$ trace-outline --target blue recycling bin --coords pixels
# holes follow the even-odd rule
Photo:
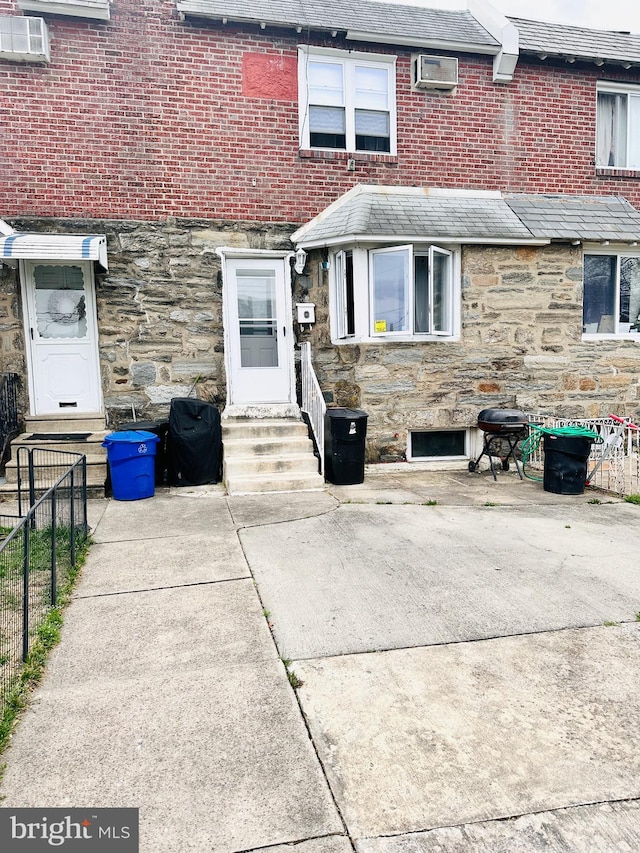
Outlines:
[[[123,501],[143,499],[154,496],[155,486],[155,464],[156,446],[160,439],[153,433],[141,430],[130,430],[111,433],[105,437],[102,446],[106,448],[109,467],[111,475],[112,491],[114,499]]]

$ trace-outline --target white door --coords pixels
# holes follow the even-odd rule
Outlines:
[[[33,414],[98,413],[102,407],[97,339],[97,328],[93,268],[90,262],[63,262],[47,260],[24,262],[26,334],[28,343],[30,390]]]
[[[231,404],[261,404],[290,402],[292,398],[292,384],[291,373],[293,342],[289,306],[286,289],[285,262],[283,258],[235,259],[227,258],[225,285],[226,290],[229,387]]]

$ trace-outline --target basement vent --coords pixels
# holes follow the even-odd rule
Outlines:
[[[38,62],[49,61],[49,42],[47,28],[43,18],[20,16],[0,16],[0,59],[6,59],[16,61]]]
[[[413,81],[416,88],[425,89],[451,89],[458,85],[458,60],[454,57],[444,57],[420,54],[414,58],[414,76]]]

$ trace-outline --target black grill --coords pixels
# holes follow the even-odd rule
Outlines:
[[[484,436],[482,452],[475,461],[469,461],[469,471],[474,472],[478,470],[479,462],[483,456],[488,456],[490,467],[494,480],[497,480],[493,458],[500,458],[502,470],[509,470],[509,458],[513,459],[520,479],[523,479],[515,452],[518,443],[528,435],[528,420],[525,414],[519,410],[509,409],[484,409],[478,415],[478,428],[483,431]]]

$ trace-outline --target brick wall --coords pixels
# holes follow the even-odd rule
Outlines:
[[[410,91],[410,51],[397,48],[398,156],[358,156],[356,172],[346,172],[345,155],[305,156],[298,151],[296,48],[300,36],[284,31],[180,21],[171,0],[117,0],[109,23],[48,16],[52,61],[46,66],[0,61],[0,195],[3,216],[83,217],[158,220],[174,216],[303,222],[356,183],[447,186],[517,191],[619,194],[640,206],[640,178],[598,175],[593,164],[595,137],[595,89],[597,79],[640,80],[638,72],[580,64],[520,61],[512,84],[494,84],[491,79],[492,58],[460,56],[460,85],[454,94]],[[345,47],[339,39],[312,37],[312,43]],[[17,13],[13,0],[0,0],[0,13]]]

